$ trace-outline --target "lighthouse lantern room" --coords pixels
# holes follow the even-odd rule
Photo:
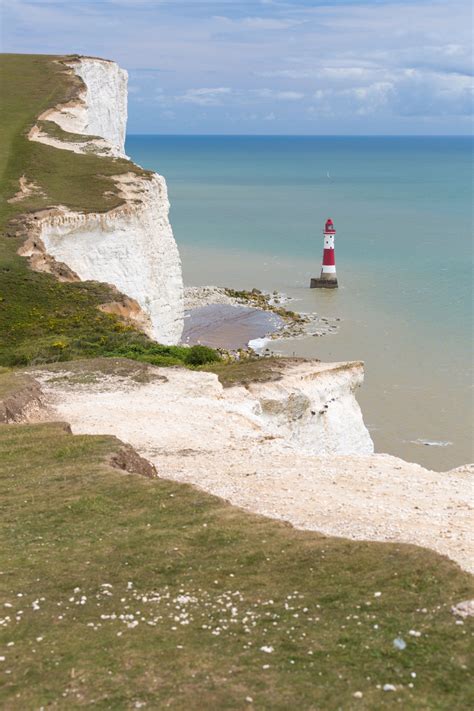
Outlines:
[[[321,273],[319,278],[311,278],[310,285],[311,288],[337,288],[338,285],[336,273],[334,244],[335,232],[333,221],[329,218],[326,222],[324,230],[324,240],[323,257],[321,269]]]

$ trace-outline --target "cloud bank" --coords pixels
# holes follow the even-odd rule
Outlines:
[[[156,0],[5,0],[2,13],[2,52],[77,53],[114,58],[130,72],[130,131],[150,133],[289,133],[296,134],[470,133],[473,102],[470,1],[464,0],[367,0],[361,3],[356,0]]]

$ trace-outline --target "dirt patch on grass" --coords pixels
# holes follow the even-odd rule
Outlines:
[[[137,474],[150,478],[155,478],[159,476],[154,465],[142,457],[129,445],[123,445],[118,451],[111,455],[109,462],[111,466],[130,473]]]
[[[32,416],[45,408],[43,394],[38,382],[31,377],[7,372],[0,376],[0,423],[4,424],[25,422]]]
[[[41,190],[40,187],[33,182],[28,181],[25,175],[22,175],[19,179],[19,190],[13,197],[8,200],[9,203],[14,203],[19,202],[27,198],[32,195],[39,194],[44,195]]]
[[[41,371],[58,374],[55,382],[63,381],[73,385],[82,384],[86,385],[98,382],[103,382],[104,376],[108,375],[127,380],[135,384],[143,384],[158,381],[166,382],[167,378],[158,372],[154,366],[144,362],[124,358],[100,357],[99,358],[81,359],[70,361],[46,364],[41,366]],[[29,368],[24,372],[29,373]]]

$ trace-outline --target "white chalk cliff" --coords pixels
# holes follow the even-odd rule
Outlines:
[[[65,103],[46,110],[38,117],[38,121],[53,121],[65,132],[90,137],[90,141],[64,141],[50,135],[37,126],[32,127],[29,136],[30,140],[41,142],[62,149],[80,153],[87,152],[93,146],[96,152],[111,156],[124,157],[124,150],[127,116],[127,88],[128,76],[126,71],[122,69],[114,62],[100,59],[83,57],[66,63],[83,82],[83,87],[78,96]]]
[[[39,216],[33,240],[28,241],[20,253],[31,258],[35,251],[44,250],[56,260],[65,264],[82,280],[95,280],[112,284],[121,292],[137,302],[142,312],[139,321],[149,336],[164,344],[175,344],[179,341],[183,326],[183,285],[180,257],[168,218],[169,206],[165,179],[161,175],[143,176],[131,172],[115,176],[115,181],[124,204],[105,213],[86,213],[74,212],[60,206]],[[103,155],[123,157],[127,112],[127,73],[113,62],[90,58],[79,58],[68,65],[83,81],[84,89],[76,99],[43,113],[38,119],[53,121],[67,132],[101,138],[83,142],[64,142],[34,127],[29,134],[30,139],[46,143],[56,148],[80,153],[92,149]],[[45,259],[36,261],[36,268],[47,268]]]
[[[100,363],[95,381],[79,384],[65,362],[65,377],[58,378],[57,368],[34,370],[32,374],[40,381],[49,411],[46,417],[67,420],[76,434],[112,434],[134,446],[139,453],[155,465],[161,477],[192,484],[254,512],[290,521],[295,527],[362,540],[397,541],[427,546],[452,558],[469,571],[473,569],[470,471],[458,470],[445,475],[385,454],[376,454],[353,392],[363,380],[363,366],[360,362],[324,364],[316,362],[292,361],[281,363],[279,380],[252,383],[245,387],[223,388],[214,374],[177,368],[165,369],[146,366],[147,378],[127,379],[122,372],[101,374]],[[129,364],[132,372],[145,366]]]

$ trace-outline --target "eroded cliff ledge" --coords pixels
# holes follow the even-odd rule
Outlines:
[[[60,364],[30,371],[41,384],[50,414],[69,423],[76,434],[112,434],[134,446],[139,453],[154,464],[162,477],[192,484],[253,512],[289,521],[297,527],[360,540],[396,541],[426,546],[452,558],[467,570],[472,570],[472,532],[470,502],[470,471],[435,472],[386,454],[375,454],[354,393],[363,380],[363,364],[358,362],[324,364],[315,362],[282,359],[273,378],[223,388],[215,374],[178,369],[164,369],[123,361],[93,361]]]

